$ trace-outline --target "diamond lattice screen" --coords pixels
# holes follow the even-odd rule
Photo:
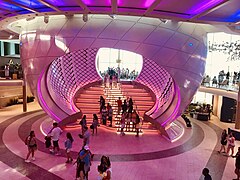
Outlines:
[[[158,103],[157,107],[159,109],[165,105],[168,101],[171,95],[173,94],[174,90],[173,84],[173,80],[169,73],[163,68],[153,61],[146,58],[143,58],[143,67],[141,72],[137,79],[134,81],[136,81],[148,87],[153,91],[156,96],[156,103]]]
[[[101,80],[101,79],[97,72],[95,65],[95,59],[98,49],[83,49],[85,50],[80,50],[73,52],[67,54],[54,60],[49,68],[48,75],[48,81],[49,79],[48,87],[51,95],[55,102],[59,102],[60,101],[69,104],[77,90],[89,83]]]

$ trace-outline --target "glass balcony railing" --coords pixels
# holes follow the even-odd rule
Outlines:
[[[216,83],[203,81],[201,84],[201,86],[215,88],[221,89],[225,90],[238,92],[239,90],[239,85],[240,85],[238,81],[234,83],[231,82],[223,81],[220,83],[214,84]]]

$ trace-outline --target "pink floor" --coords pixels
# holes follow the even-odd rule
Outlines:
[[[144,132],[143,135],[137,138],[133,135],[127,135],[122,137],[113,130],[101,126],[97,136],[91,136],[90,147],[92,152],[96,155],[92,164],[89,179],[92,180],[97,179],[97,166],[100,162],[100,157],[104,154],[109,155],[112,162],[113,176],[112,180],[156,180],[192,180],[203,179],[201,172],[204,167],[208,167],[213,178],[227,180],[235,178],[234,169],[234,163],[235,159],[226,157],[217,153],[219,146],[219,135],[223,128],[232,127],[235,125],[220,122],[214,115],[209,122],[203,122],[192,119],[193,129],[186,128],[183,137],[176,142],[172,143],[161,137],[157,131]],[[76,165],[70,164],[65,164],[66,159],[64,153],[60,156],[51,155],[44,147],[44,135],[40,128],[42,124],[51,124],[51,121],[36,103],[28,104],[28,113],[21,113],[22,107],[19,105],[6,108],[0,110],[1,135],[2,139],[0,151],[0,169],[1,179],[65,179],[70,180],[75,178],[75,173]],[[24,162],[27,150],[23,140],[25,136],[31,129],[36,132],[36,136],[39,141],[39,149],[36,153],[36,161],[29,163]],[[73,152],[74,158],[82,145],[82,140],[76,136],[80,133],[80,129],[76,128],[74,129],[65,129],[61,136],[60,143],[61,148],[63,148],[66,132],[72,132],[74,139]],[[238,141],[236,144],[240,145]]]

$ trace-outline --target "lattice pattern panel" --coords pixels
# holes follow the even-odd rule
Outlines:
[[[165,105],[168,101],[170,97],[173,93],[174,91],[173,80],[170,74],[163,68],[153,61],[146,58],[143,58],[144,61],[142,70],[140,74],[136,80],[134,80],[148,87],[154,92],[156,96],[156,100],[158,104],[158,109],[159,109]]]
[[[91,82],[101,80],[101,78],[98,74],[95,65],[95,59],[98,49],[83,49],[85,50],[80,50],[73,52],[71,52],[61,57],[54,60],[49,68],[48,75],[48,79],[50,83],[48,83],[48,87],[53,91],[54,95],[50,93],[56,102],[62,101],[61,102],[69,104],[72,98],[78,89],[82,87]]]

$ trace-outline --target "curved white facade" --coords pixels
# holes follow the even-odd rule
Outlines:
[[[42,17],[40,17],[28,22],[21,20],[18,23],[22,24],[21,45],[21,52],[24,71],[30,86],[34,94],[38,95],[39,101],[45,111],[55,119],[60,120],[75,112],[66,104],[67,109],[54,105],[54,101],[52,97],[44,97],[50,92],[44,91],[40,99],[41,88],[47,89],[46,82],[46,71],[48,67],[53,60],[70,52],[87,49],[98,49],[102,47],[106,47],[126,50],[135,52],[156,63],[170,74],[178,88],[180,89],[179,104],[176,115],[179,116],[191,100],[200,84],[205,68],[205,60],[207,51],[205,37],[206,39],[206,33],[202,25],[198,24],[170,21],[165,24],[157,19],[152,18],[136,17],[118,16],[117,19],[113,19],[106,15],[91,15],[86,23],[82,21],[82,15],[78,15],[68,18],[64,16],[50,16],[48,24],[42,24]],[[164,125],[164,126],[173,121],[176,117]]]

